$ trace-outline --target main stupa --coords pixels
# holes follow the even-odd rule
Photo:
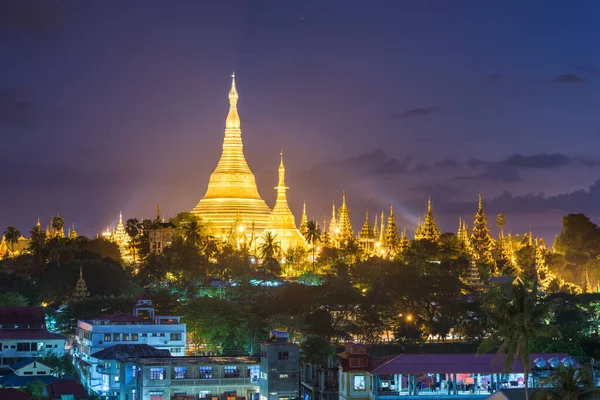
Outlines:
[[[230,108],[226,120],[226,126],[221,157],[214,171],[211,175],[206,193],[193,210],[192,213],[209,223],[217,236],[227,235],[234,229],[236,224],[243,224],[250,230],[253,226],[257,235],[261,233],[267,228],[271,211],[259,194],[254,177],[244,157],[240,120],[237,109],[238,95],[235,84],[235,74],[233,74],[231,89],[229,93]]]

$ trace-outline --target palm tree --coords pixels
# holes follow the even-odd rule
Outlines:
[[[312,268],[314,273],[315,269],[314,264],[315,266],[315,249],[316,245],[320,240],[321,234],[321,230],[318,225],[316,221],[312,220],[307,223],[305,234],[304,233],[305,238],[312,248]]]
[[[444,233],[440,235],[440,242],[439,247],[442,255],[446,258],[456,259],[463,251],[463,246],[456,234],[450,233]]]
[[[579,369],[571,365],[567,366],[562,366],[552,372],[544,381],[544,385],[549,387],[547,390],[542,390],[535,393],[532,397],[533,399],[572,400],[589,397],[592,398],[597,398],[599,390],[594,388],[593,380],[589,370],[583,368]]]
[[[521,360],[524,367],[525,399],[529,400],[528,389],[528,380],[531,369],[531,363],[529,349],[531,338],[540,336],[551,337],[560,336],[560,332],[554,327],[545,323],[545,319],[549,316],[553,302],[540,300],[537,295],[537,282],[534,281],[529,288],[524,282],[509,286],[507,293],[503,294],[500,298],[493,302],[488,311],[488,318],[495,329],[489,337],[485,338],[478,348],[478,354],[487,352],[500,344],[496,354],[504,356],[504,370],[509,371],[515,359]]]
[[[139,220],[135,218],[131,218],[126,221],[125,230],[127,234],[131,239],[130,242],[130,246],[133,252],[133,261],[135,264],[135,252],[138,241],[138,237],[140,233],[140,225]]]
[[[193,244],[197,246],[201,243],[203,238],[203,234],[202,230],[203,228],[200,222],[197,218],[194,218],[185,222],[182,226],[182,234],[185,241]]]
[[[13,226],[8,226],[4,233],[5,240],[6,240],[12,252],[16,251],[14,247],[18,245],[18,241],[21,236],[20,232],[17,228]]]
[[[29,243],[28,248],[34,255],[41,258],[43,251],[45,247],[45,243],[46,239],[45,234],[39,225],[35,225],[30,232],[30,239]]]
[[[52,228],[53,226],[55,232],[58,234],[58,232],[64,232],[63,227],[64,229],[64,220],[62,217],[58,216],[57,216],[52,219]]]
[[[275,259],[281,252],[281,247],[280,243],[276,239],[278,235],[273,235],[272,231],[266,231],[262,236],[262,242],[258,246],[259,255],[265,260],[270,259]]]

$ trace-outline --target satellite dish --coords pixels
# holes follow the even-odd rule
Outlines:
[[[555,358],[551,358],[549,361],[550,366],[553,368],[558,368],[560,365],[560,361],[556,356]]]
[[[538,358],[534,360],[534,364],[536,368],[541,369],[545,368],[547,364],[545,360],[542,358]]]

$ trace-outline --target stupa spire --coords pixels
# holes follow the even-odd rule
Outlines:
[[[302,235],[305,235],[308,230],[308,220],[306,210],[306,202],[304,202],[303,207],[303,212],[301,218],[300,233],[301,231]]]
[[[283,149],[280,153],[279,178],[278,186],[274,188],[277,192],[277,197],[275,205],[269,217],[267,229],[277,236],[282,248],[286,249],[292,246],[297,246],[305,244],[304,238],[301,232],[296,228],[295,219],[288,205],[286,192],[288,188],[285,184],[285,167],[283,161]]]
[[[255,221],[257,231],[262,232],[268,226],[271,211],[259,194],[254,176],[247,163],[244,155],[240,119],[237,106],[239,98],[234,73],[232,79],[229,95],[229,109],[225,123],[225,129],[221,156],[215,169],[211,175],[206,193],[192,212],[213,226],[222,237],[226,236],[235,220],[238,209],[242,219],[246,221]],[[280,174],[285,172],[281,159]],[[286,183],[282,182],[281,187],[285,187]]]
[[[73,300],[78,301],[82,300],[89,296],[89,294],[90,294],[82,274],[82,268],[80,265],[80,271],[79,278],[76,284],[73,295]]]

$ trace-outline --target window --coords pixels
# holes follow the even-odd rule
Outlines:
[[[123,341],[130,341],[130,335],[127,333],[123,333],[123,336],[122,337]]]
[[[279,378],[281,379],[285,379],[289,378],[289,375],[287,374],[279,374]]]
[[[165,333],[160,333],[160,337],[165,337]]]
[[[357,375],[353,377],[353,387],[355,391],[362,391],[366,390],[365,381],[365,376],[363,375]]]
[[[114,333],[113,336],[113,341],[117,342],[120,341],[120,333]]]
[[[137,368],[136,366],[132,366],[132,377],[135,378],[137,373]]]
[[[278,359],[281,360],[288,360],[289,358],[289,353],[287,352],[278,352]]]
[[[46,344],[46,349],[48,349],[52,348],[52,345],[50,344]]]
[[[23,375],[33,375],[33,371],[25,371],[24,370]]]
[[[258,365],[249,365],[247,369],[247,377],[249,377],[250,378],[252,382],[256,382],[259,380],[260,372],[260,366]]]
[[[226,378],[230,378],[239,377],[240,375],[237,366],[224,366],[224,377]]]
[[[174,367],[173,379],[185,379],[187,376],[187,368],[185,367]]]
[[[37,371],[37,375],[45,375],[48,373],[45,371]]]
[[[142,333],[142,337],[147,337],[147,333]]]
[[[138,334],[136,333],[132,333],[131,336],[131,341],[136,341],[140,340],[138,338]]]
[[[180,333],[170,333],[170,340],[174,341],[178,341],[181,340],[182,336],[182,334]]]
[[[182,348],[171,348],[170,350],[171,354],[181,354],[182,352]]]
[[[152,337],[157,337],[157,333],[152,333]]]
[[[150,368],[150,379],[153,380],[163,380],[164,378],[164,369],[162,368]]]
[[[104,341],[106,342],[110,342],[111,340],[111,335],[109,333],[105,333],[107,334],[104,334]]]
[[[289,397],[279,397],[279,400],[289,400]]]
[[[204,398],[211,399],[212,397],[212,392],[210,391],[199,391],[198,397],[200,398]]]
[[[30,343],[17,343],[17,351],[30,351],[31,347],[30,348]]]
[[[210,366],[200,366],[199,369],[199,378],[202,379],[211,379],[213,378],[212,367]]]
[[[115,376],[114,380],[116,384],[117,383],[120,381],[120,377],[119,376]]]

